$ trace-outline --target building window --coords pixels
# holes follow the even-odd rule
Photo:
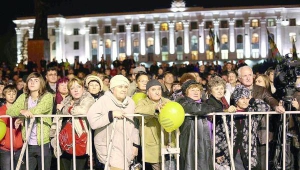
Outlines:
[[[221,28],[228,28],[228,21],[224,20],[225,21],[221,21]]]
[[[191,27],[191,30],[198,29],[198,23],[196,22],[192,22],[190,23]]]
[[[122,25],[117,26],[119,27],[119,32],[125,32],[125,27],[126,26]]]
[[[105,42],[105,48],[111,48],[111,40],[109,39],[108,38]]]
[[[78,28],[74,28],[73,31],[73,35],[79,35],[79,29]]]
[[[168,61],[168,52],[162,52],[162,61]]]
[[[133,47],[138,47],[139,45],[139,40],[138,39],[134,39],[133,43]]]
[[[252,36],[252,44],[256,44],[259,43],[259,35],[256,33],[255,32]]]
[[[168,23],[162,23],[161,26],[161,31],[168,31],[169,27],[168,29]]]
[[[241,35],[237,35],[237,43],[243,43],[243,36]]]
[[[97,28],[98,27],[95,26],[91,27],[91,31],[90,29],[91,33],[92,34],[97,34],[98,33]]]
[[[252,49],[252,58],[256,58],[254,59],[259,58],[259,49]]]
[[[74,44],[74,50],[78,50],[79,48],[79,41],[75,41]]]
[[[228,36],[225,34],[224,33],[221,37],[221,43],[223,44],[227,44],[228,42]]]
[[[259,21],[257,19],[253,19],[251,22],[251,27],[255,27],[253,28],[258,27],[259,27]]]
[[[125,42],[122,38],[119,42],[119,46],[120,48],[124,48],[125,46]]]
[[[92,49],[97,49],[97,45],[98,47],[97,43],[98,44],[96,40],[92,40]]]
[[[213,52],[208,50],[206,52],[206,59],[209,60],[213,60]]]
[[[296,26],[296,19],[294,18],[290,19],[289,20],[289,26]]]
[[[267,27],[271,27],[276,26],[276,23],[274,18],[270,18],[268,19],[267,20]]]
[[[182,45],[182,37],[178,37],[176,43],[176,45]]]
[[[55,36],[56,35],[55,30],[56,29],[52,29],[52,36]]]
[[[237,59],[243,59],[244,58],[243,55],[243,49],[237,49],[236,55],[237,53]]]
[[[133,32],[139,32],[139,25],[138,24],[134,24],[133,27]]]
[[[192,60],[199,60],[198,57],[198,51],[191,51],[192,56]]]
[[[244,27],[244,25],[243,20],[236,20],[235,25],[235,27],[239,28],[240,27]]]
[[[213,24],[212,21],[206,21],[205,23],[205,27],[206,29],[213,28]]]
[[[147,39],[147,47],[155,45],[154,44],[154,39],[151,37]]]
[[[147,24],[147,31],[154,31],[153,24]]]
[[[168,44],[168,40],[165,36],[163,39],[162,37],[162,46],[167,46]]]
[[[177,22],[176,25],[176,31],[183,30],[183,26],[182,22]]]
[[[109,26],[105,26],[105,33],[111,33],[111,27]]]
[[[228,50],[221,50],[221,59],[227,60],[228,58]]]

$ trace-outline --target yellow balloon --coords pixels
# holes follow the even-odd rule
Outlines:
[[[136,105],[137,105],[139,101],[146,98],[148,96],[144,93],[140,92],[136,93],[132,96],[132,98]]]
[[[185,117],[185,113],[183,108],[179,103],[175,102],[172,101],[165,104],[160,111],[158,118],[159,121],[162,126],[167,132],[171,132],[177,129],[181,126],[184,121]]]
[[[0,139],[1,141],[4,137],[6,133],[6,125],[2,119],[0,119]]]

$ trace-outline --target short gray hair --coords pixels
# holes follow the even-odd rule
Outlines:
[[[253,71],[251,67],[247,65],[245,66],[243,66],[238,69],[238,76],[240,79],[241,75],[241,71],[242,69],[246,69],[247,68],[251,70],[253,74]]]

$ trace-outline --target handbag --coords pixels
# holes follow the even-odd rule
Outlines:
[[[61,149],[69,154],[74,154],[73,151],[72,131],[72,123],[69,119],[66,123],[66,124],[60,132],[59,135],[59,142]],[[87,141],[88,137],[87,138],[87,133],[84,128],[82,119],[80,117],[79,120],[83,130],[83,132],[80,137],[75,131],[75,155],[78,156],[82,156],[86,154]]]

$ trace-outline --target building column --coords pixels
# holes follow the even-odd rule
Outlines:
[[[282,45],[281,41],[282,43],[281,30],[281,22],[282,22],[281,18],[278,18],[276,21],[276,30],[275,34],[277,35],[274,35],[274,39],[276,39],[276,41],[274,40],[276,43],[278,49],[281,55],[283,55],[282,52],[283,52],[282,49]]]
[[[154,25],[155,33],[155,45],[154,43],[155,47],[155,54],[158,55],[160,54],[160,47],[161,49],[160,44],[160,35],[159,34],[160,32],[159,27],[160,29],[160,24],[159,23],[155,23]]]
[[[219,23],[220,21],[219,20],[215,20],[214,22],[213,20],[214,30],[214,34],[216,38],[215,37],[214,44],[214,48],[216,53],[219,52],[220,48],[219,50],[220,47],[219,47],[217,42],[216,41],[217,36],[219,36]],[[221,56],[218,57],[221,59]]]
[[[131,24],[127,24],[125,25],[126,29],[126,56],[131,56],[132,54],[132,48],[131,41],[132,43],[131,34]]]
[[[251,54],[250,48],[251,50],[250,36],[251,38],[250,31],[250,24],[249,20],[245,20],[245,33],[244,31],[245,35],[245,43],[244,47],[245,53],[244,51],[245,58],[250,58]]]
[[[23,37],[22,30],[19,28],[15,28],[16,32],[17,40],[16,44],[17,42],[17,63],[19,63],[22,58],[22,50],[21,52],[22,48],[22,35]]]
[[[266,31],[266,20],[267,19],[264,18],[260,19],[260,43],[259,41],[260,45],[260,52],[261,58],[266,58],[267,54],[267,46],[268,40],[266,38],[267,34]]]
[[[175,40],[174,29],[175,23],[171,22],[169,24],[169,52],[170,54],[174,54],[175,52]]]
[[[188,21],[184,21],[183,23],[184,27],[184,53],[187,54],[190,52],[190,51],[189,42],[190,44],[189,39],[189,23]]]
[[[111,55],[111,59],[109,59],[110,61],[111,62],[115,60],[116,60],[116,59],[118,56],[117,42],[116,31],[116,27],[112,27],[112,44]]]
[[[101,30],[99,25],[97,26],[98,36],[98,45],[97,49],[98,53],[97,62],[100,61],[101,58],[104,53],[104,49],[103,40],[101,34]]]
[[[56,52],[55,57],[57,61],[61,61],[62,58],[63,60],[63,54],[62,45],[64,42],[64,40],[62,38],[62,28],[61,26],[57,26],[55,29],[55,36],[56,40],[55,42],[56,48],[55,46],[56,51],[55,49]],[[50,46],[51,48],[51,43]]]
[[[91,47],[90,49],[91,44],[90,39],[90,27],[87,25],[86,24],[85,31],[85,57],[90,60],[91,60],[91,54],[90,56]]]
[[[199,51],[200,53],[204,53],[205,51],[205,41],[204,26],[204,22],[202,22],[204,21],[200,22],[199,27]]]
[[[29,32],[29,39],[33,39],[33,36],[34,30],[31,26],[28,30]]]
[[[145,30],[146,26],[145,23],[141,23],[139,24],[140,28],[140,53],[141,55],[145,55],[146,53],[146,45],[145,34]]]
[[[229,46],[230,52],[234,52],[236,48],[236,44],[235,39],[236,39],[235,35],[235,31],[234,27],[235,21],[234,19],[230,19],[229,24],[229,38],[230,48]]]

